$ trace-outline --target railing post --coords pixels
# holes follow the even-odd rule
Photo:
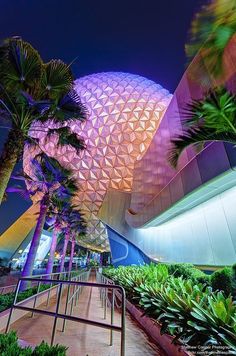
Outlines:
[[[62,283],[60,283],[58,295],[57,303],[56,307],[55,316],[53,327],[51,341],[51,346],[53,345],[55,336],[57,321],[57,317],[60,305],[60,301],[62,292]]]
[[[47,307],[49,304],[50,296],[52,285],[52,283],[50,283],[50,288],[49,288],[47,300],[46,305]]]
[[[114,289],[112,288],[111,306],[111,325],[113,325],[114,321]],[[110,333],[110,346],[114,345],[113,344],[113,331],[111,328]]]
[[[40,290],[41,283],[39,280],[37,287],[37,291],[35,296],[33,305],[33,309],[35,309],[37,298],[38,294]],[[32,319],[34,315],[34,311],[33,313],[32,311],[31,317]]]
[[[125,292],[123,288],[122,289],[122,308],[121,325],[121,329],[122,327],[121,334],[121,356],[125,356],[125,312],[126,308],[125,301]]]
[[[16,289],[13,303],[12,307],[11,307],[7,323],[5,333],[8,333],[10,325],[10,321],[12,316],[14,306],[16,303],[19,290],[21,282],[21,280],[18,280]]]
[[[54,343],[58,318],[63,318],[63,326],[61,331],[65,332],[66,319],[83,322],[83,319],[72,316],[73,311],[73,307],[77,305],[77,301],[82,287],[79,283],[84,282],[85,286],[96,287],[100,288],[102,291],[102,301],[104,308],[104,319],[107,319],[107,307],[111,307],[110,324],[98,322],[94,322],[95,325],[107,328],[109,324],[110,334],[110,346],[112,346],[114,342],[114,337],[113,328],[121,333],[120,356],[125,356],[125,312],[126,308],[125,303],[125,292],[123,288],[119,286],[115,286],[113,282],[101,275],[96,276],[101,279],[101,283],[87,283],[89,276],[89,270],[72,278],[73,282],[65,281],[68,286],[66,300],[64,316],[60,314],[60,304],[64,287],[64,282],[58,280],[58,274],[50,275],[51,279],[47,278],[43,279],[34,278],[25,278],[19,279],[15,293],[14,300],[9,316],[6,328],[7,333],[9,330],[13,309],[16,308],[31,311],[32,315],[37,312],[43,314],[43,310],[39,309],[36,309],[37,297],[40,291],[40,285],[43,283],[50,283],[50,289],[55,280],[57,290],[56,313],[44,311],[46,315],[54,316],[54,321],[51,338],[51,345],[55,344]],[[20,285],[23,280],[31,281],[35,281],[37,285],[37,293],[34,299],[34,304],[32,308],[21,306],[21,303],[17,303],[17,297],[20,289]],[[121,326],[114,325],[115,291],[115,288],[119,290],[121,294]],[[71,303],[69,315],[67,314],[69,301]],[[91,320],[87,319],[89,324],[93,325],[93,321]],[[110,299],[110,290],[111,292],[111,302]],[[42,276],[38,277],[42,278]],[[49,293],[48,298],[49,300]]]
[[[67,315],[67,310],[69,297],[70,291],[70,284],[68,284],[67,294],[65,308],[65,315]],[[66,323],[66,319],[64,319],[63,322],[62,330],[60,331],[64,332],[65,330]]]
[[[106,319],[107,313],[107,288],[104,288],[104,319]],[[106,280],[105,283],[106,285]]]

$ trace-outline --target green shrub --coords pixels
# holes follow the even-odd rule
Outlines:
[[[210,286],[205,284],[210,283],[211,278],[204,273],[189,264],[173,264],[169,265],[159,264],[160,265],[131,266],[105,269],[105,274],[117,283],[122,285],[126,290],[128,299],[140,305],[149,316],[161,322],[161,332],[170,334],[175,336],[175,341],[179,340],[184,343],[195,346],[208,344],[221,345],[228,347],[232,350],[236,351],[236,304],[231,297],[222,292],[214,292]],[[215,275],[220,274],[222,278],[226,272],[218,271]],[[236,275],[236,265],[233,270]],[[195,282],[201,280],[205,283]],[[175,277],[176,273],[181,276]]]
[[[213,289],[213,291],[218,291],[222,290],[225,294],[227,297],[231,292],[232,294],[233,288],[232,284],[233,282],[233,277],[232,268],[228,267],[225,267],[225,268],[215,271],[211,276],[211,285]]]
[[[40,345],[36,346],[32,354],[32,356],[62,356],[66,355],[66,351],[67,349],[66,347],[62,345],[58,345],[50,346],[46,343],[43,341]]]
[[[136,266],[126,266],[128,267],[120,266],[117,268],[110,268],[103,271],[104,275],[118,283],[125,288],[128,299],[133,299],[137,298],[137,293],[134,287],[137,287],[143,283],[150,283],[157,282],[162,283],[169,277],[167,266],[160,264],[155,264],[151,263],[150,265]]]
[[[65,356],[67,348],[64,346],[60,345],[50,346],[46,343],[43,341],[40,345],[36,346],[34,350],[30,347],[22,348],[18,343],[18,339],[15,331],[12,331],[7,334],[0,334],[0,355],[3,356]]]
[[[11,292],[6,294],[0,295],[0,312],[1,312],[11,307],[13,303],[14,299],[15,292]],[[17,298],[17,302],[19,302],[32,296],[37,293],[37,287],[33,287],[33,288],[28,289],[19,293]],[[46,284],[41,284],[39,290],[40,292],[45,290],[49,288],[51,286]]]
[[[232,267],[232,294],[234,299],[236,299],[236,265],[235,263]]]
[[[7,293],[9,294],[1,295],[0,296],[0,312],[1,312],[9,308],[10,308],[13,303],[14,299],[14,293]]]
[[[198,283],[205,283],[206,285],[210,285],[210,277],[202,271],[197,268],[192,264],[188,263],[173,263],[165,265],[168,267],[169,274],[174,276],[175,277],[182,277],[185,279],[191,279],[193,282]]]

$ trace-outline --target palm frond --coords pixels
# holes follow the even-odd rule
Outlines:
[[[224,86],[219,88],[211,89],[202,99],[198,100],[193,100],[189,103],[183,109],[181,113],[184,119],[184,126],[190,126],[194,125],[203,126],[206,128],[214,128],[217,132],[234,131],[236,134],[236,96],[232,93],[228,91]]]
[[[207,5],[203,5],[201,11],[196,14],[191,26],[190,32],[189,41],[185,48],[187,56],[191,61],[197,54],[200,50],[201,56],[196,57],[196,72],[201,73],[201,68],[206,66],[209,72],[216,78],[220,77],[224,73],[223,58],[225,48],[236,31],[236,5],[235,0],[229,0],[225,1],[219,0],[211,0]],[[203,78],[199,77],[198,80]]]
[[[34,100],[34,98],[28,93],[24,91],[20,91],[17,99],[19,103],[20,99],[23,105],[24,103],[26,107],[29,107],[35,114],[37,118],[37,115],[39,120],[42,115],[44,118],[46,113],[50,110],[52,103],[51,101],[46,99],[44,100]]]
[[[173,167],[176,168],[178,160],[183,151],[188,147],[192,145],[196,146],[200,143],[203,143],[211,141],[222,141],[231,143],[236,144],[236,134],[231,132],[224,132],[218,133],[213,129],[201,127],[202,128],[189,129],[183,134],[176,138],[171,140],[172,146],[168,153],[168,160]]]
[[[85,121],[87,117],[87,110],[85,106],[83,105],[79,96],[76,91],[72,89],[65,95],[61,97],[61,98],[57,104],[53,113],[53,117],[55,122],[60,122],[65,121],[76,120]]]
[[[1,47],[0,54],[1,61],[0,68],[0,81],[6,89],[10,92],[15,92],[20,89],[32,89],[37,81],[41,79],[42,73],[42,67],[43,63],[39,54],[30,44],[24,41],[20,38],[14,38],[14,37],[6,40]]]
[[[56,133],[58,136],[58,146],[62,146],[69,145],[74,148],[76,149],[77,153],[79,153],[79,151],[84,150],[86,147],[83,138],[79,138],[76,133],[73,133],[70,128],[66,126],[66,127],[57,128],[48,130],[47,136],[49,139],[51,135]]]
[[[60,60],[51,60],[50,62],[44,65],[44,71],[42,81],[42,88],[44,95],[45,95],[52,99],[58,99],[64,94],[71,90],[73,85],[73,77],[69,66]]]
[[[29,191],[24,187],[20,186],[11,186],[13,187],[8,187],[6,190],[7,193],[18,193],[23,199],[28,200],[29,200],[31,195]]]

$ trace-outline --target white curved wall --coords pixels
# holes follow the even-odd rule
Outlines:
[[[136,230],[138,241],[138,246],[148,255],[161,261],[167,261],[190,262],[195,264],[220,265],[231,264],[236,262],[236,211],[235,207],[236,195],[236,186],[222,193],[179,216],[169,221],[158,227],[154,227]]]

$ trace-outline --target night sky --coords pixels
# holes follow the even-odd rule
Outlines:
[[[76,78],[92,73],[104,71],[122,71],[142,75],[157,82],[173,93],[181,78],[186,66],[186,60],[184,52],[184,45],[188,37],[188,31],[193,15],[206,0],[146,0],[142,1],[134,0],[124,0],[114,1],[102,0],[98,1],[82,0],[0,0],[0,40],[15,35],[19,35],[25,40],[30,42],[40,53],[45,62],[53,58],[59,58],[68,63],[78,57],[72,67]],[[0,233],[6,229],[31,203],[22,201],[20,197],[13,195],[0,208]],[[6,133],[0,128],[0,149]]]

